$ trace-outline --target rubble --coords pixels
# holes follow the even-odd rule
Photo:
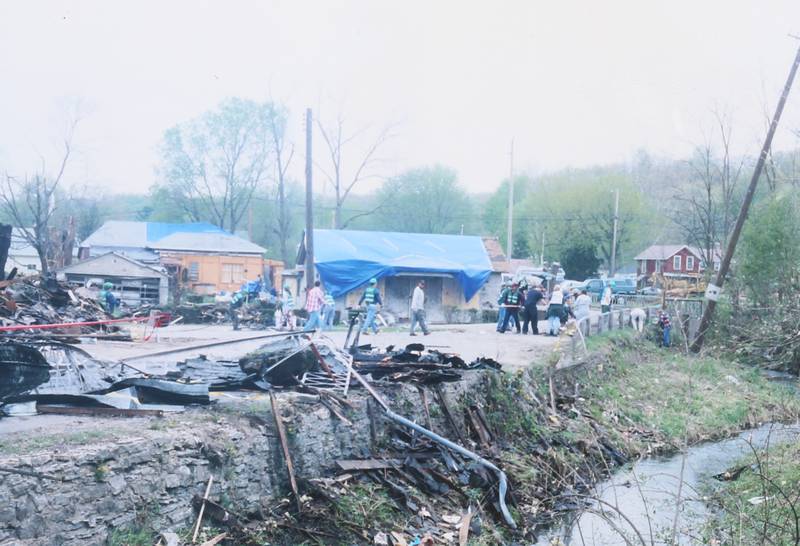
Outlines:
[[[53,324],[60,323],[91,322],[101,321],[109,317],[97,301],[91,298],[77,295],[69,286],[54,279],[44,279],[40,277],[24,277],[0,282],[0,326]],[[96,331],[98,327],[81,327],[79,332]],[[40,333],[39,337],[46,334]]]

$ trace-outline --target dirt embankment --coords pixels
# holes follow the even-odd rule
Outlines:
[[[723,436],[764,421],[793,419],[800,415],[800,402],[787,390],[767,382],[751,369],[709,358],[689,358],[635,343],[623,333],[600,347],[585,363],[555,373],[552,411],[547,369],[538,366],[506,375],[490,371],[468,373],[465,381],[445,385],[441,395],[429,386],[398,385],[387,390],[393,409],[487,457],[507,472],[510,483],[509,504],[518,529],[509,530],[498,513],[496,478],[468,460],[443,454],[433,444],[385,420],[374,403],[357,393],[342,420],[309,396],[279,397],[301,495],[299,514],[291,495],[269,401],[259,400],[161,419],[88,423],[59,433],[6,436],[1,450],[0,465],[44,472],[64,481],[0,473],[0,544],[153,544],[155,532],[170,528],[185,538],[196,515],[190,499],[204,491],[208,475],[216,476],[211,498],[235,515],[233,528],[210,515],[204,537],[228,531],[227,544],[411,544],[428,536],[437,544],[458,544],[462,538],[475,545],[530,543],[538,526],[550,524],[560,512],[577,508],[593,484],[613,468],[641,455],[674,451],[695,440]]]

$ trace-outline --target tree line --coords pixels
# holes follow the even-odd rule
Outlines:
[[[421,166],[396,173],[386,173],[382,156],[387,142],[398,137],[398,128],[390,124],[379,128],[350,126],[341,114],[331,121],[316,120],[314,165],[316,175],[315,226],[328,228],[483,235],[497,236],[505,248],[509,183],[514,183],[514,257],[561,262],[571,279],[589,276],[611,261],[614,220],[614,192],[619,192],[617,264],[630,265],[635,255],[651,244],[687,243],[700,249],[705,262],[710,264],[734,222],[753,157],[733,155],[733,125],[731,117],[714,112],[712,130],[687,159],[661,158],[640,150],[628,162],[515,176],[513,180],[503,179],[492,193],[467,193],[455,169],[439,164]],[[51,169],[44,164],[31,174],[4,173],[0,212],[4,221],[26,229],[25,235],[40,254],[45,272],[58,250],[52,241],[69,228],[80,241],[109,219],[176,222],[205,220],[232,232],[245,232],[272,257],[292,265],[304,224],[304,184],[290,175],[294,163],[303,161],[304,146],[290,141],[286,125],[295,121],[286,107],[276,102],[231,98],[193,119],[166,129],[160,144],[156,180],[147,195],[107,194],[95,189],[65,188],[61,178],[69,167],[72,134],[78,127],[77,121],[64,141],[64,157]],[[797,185],[797,152],[772,155],[759,199],[767,201]],[[368,180],[376,190],[363,191]]]

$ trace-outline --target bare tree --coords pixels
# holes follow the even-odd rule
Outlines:
[[[290,259],[288,242],[291,235],[292,217],[289,210],[287,191],[287,172],[292,160],[294,152],[294,146],[286,143],[285,134],[287,119],[286,111],[282,108],[273,108],[268,117],[268,124],[272,149],[275,159],[274,163],[275,173],[275,194],[274,198],[277,211],[274,223],[273,230],[279,241],[281,258],[284,264],[288,264]]]
[[[195,120],[171,128],[165,134],[162,148],[163,172],[170,195],[177,200],[188,216],[195,220],[209,219],[222,228],[234,232],[246,214],[255,191],[265,180],[271,149],[269,120],[274,109],[272,102],[263,103],[233,98],[222,102],[217,110],[207,113]]]
[[[330,165],[329,169],[320,168],[329,183],[332,187],[335,195],[334,212],[334,229],[344,229],[353,218],[345,220],[343,216],[343,205],[354,188],[358,183],[370,179],[375,179],[380,177],[371,170],[379,160],[376,154],[381,147],[393,136],[392,131],[393,126],[389,125],[380,130],[368,143],[363,154],[357,162],[353,162],[355,169],[347,170],[342,157],[346,149],[352,149],[359,140],[365,139],[369,128],[363,128],[349,135],[345,134],[345,119],[340,111],[335,123],[331,126],[327,127],[317,118],[317,125],[321,133],[329,155]],[[370,214],[376,211],[381,207],[366,213]],[[357,216],[361,217],[366,214],[362,212]]]
[[[18,178],[5,172],[0,203],[5,214],[18,229],[25,241],[37,251],[43,276],[48,274],[52,267],[69,261],[71,257],[71,244],[70,237],[74,237],[74,232],[71,234],[69,229],[62,233],[57,233],[53,220],[57,207],[56,198],[72,153],[72,142],[79,119],[77,115],[70,123],[63,141],[63,151],[55,173],[50,175],[44,156],[40,160],[40,167],[37,173]]]
[[[712,138],[707,138],[703,144],[695,147],[693,157],[688,163],[693,179],[691,190],[685,193],[679,192],[675,197],[676,206],[672,214],[673,220],[683,233],[689,243],[698,248],[705,263],[709,265],[707,271],[713,271],[713,264],[718,252],[720,245],[724,246],[735,222],[737,211],[737,197],[745,161],[744,157],[734,157],[731,147],[732,139],[732,128],[730,116],[715,110],[713,114],[717,142]]]

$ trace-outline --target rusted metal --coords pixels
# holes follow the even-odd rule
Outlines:
[[[44,414],[73,415],[107,417],[138,417],[147,416],[164,417],[164,410],[140,409],[125,409],[105,407],[77,407],[46,405],[37,405],[37,412]]]

